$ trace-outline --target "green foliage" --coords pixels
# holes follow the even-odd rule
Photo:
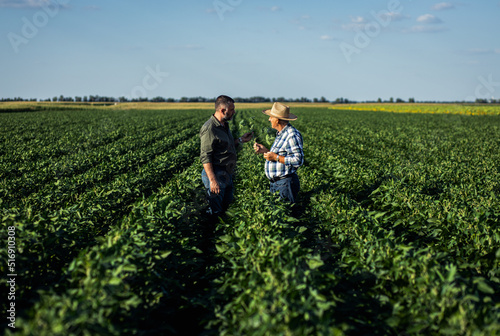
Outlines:
[[[219,218],[214,234],[210,232],[200,175],[198,131],[211,111],[53,111],[0,115],[0,200],[3,227],[16,226],[16,268],[20,282],[16,292],[18,335],[156,335],[160,334],[251,335],[349,335],[370,334],[393,335],[500,335],[500,233],[498,116],[397,114],[306,108],[293,110],[300,118],[292,123],[304,136],[305,165],[298,170],[301,186],[298,203],[291,207],[270,194],[262,155],[253,153],[252,142],[240,145],[235,182],[235,200],[224,217]],[[275,134],[262,112],[239,111],[230,125],[236,137],[253,130],[256,141],[270,147]],[[6,242],[7,229],[0,231],[0,238]],[[3,263],[0,272],[8,274]]]

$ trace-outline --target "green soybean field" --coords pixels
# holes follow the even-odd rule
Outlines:
[[[316,107],[291,107],[298,119],[292,123],[303,135],[305,163],[298,171],[301,187],[298,203],[290,207],[269,192],[269,182],[264,175],[264,158],[252,150],[253,141],[239,145],[235,184],[235,198],[226,214],[220,218],[213,233],[209,233],[201,174],[199,129],[214,111],[207,109],[171,109],[55,108],[36,111],[0,113],[0,166],[1,256],[3,331],[5,335],[489,335],[500,335],[500,115],[427,114],[345,110]],[[252,130],[256,141],[270,147],[276,135],[265,115],[257,108],[237,109],[230,126],[235,138]]]

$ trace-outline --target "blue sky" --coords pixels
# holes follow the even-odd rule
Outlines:
[[[294,98],[323,96],[330,100],[342,97],[359,101],[394,98],[443,101],[491,98],[500,99],[500,1],[358,0],[349,1],[219,0],[180,1],[138,0],[0,0],[0,97],[49,98],[60,95],[73,96],[96,95],[118,97],[214,97],[222,93],[237,97],[257,96]]]

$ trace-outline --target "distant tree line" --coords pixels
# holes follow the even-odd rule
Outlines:
[[[32,98],[31,99],[15,98],[4,98],[0,99],[1,102],[18,101],[64,102],[145,102],[215,102],[216,97],[208,98],[199,96],[197,97],[181,97],[180,99],[160,97],[160,96],[152,98],[137,98],[117,97],[119,98],[94,95],[85,96],[65,97],[62,95],[51,98],[37,100]],[[255,103],[280,101],[281,102],[330,102],[324,97],[311,99],[304,97],[292,99],[292,98],[279,97],[275,98],[270,98],[259,96],[245,98],[239,97],[233,98],[237,102],[248,102]],[[350,102],[346,99],[340,98],[336,102],[340,100],[345,103]]]
[[[33,102],[39,101],[35,98],[26,99],[18,97],[17,97],[15,98],[2,98],[0,101],[3,102],[13,102],[20,101],[31,102],[35,101]]]
[[[15,102],[19,101],[30,102],[81,102],[85,103],[100,102],[113,102],[117,103],[134,102],[178,102],[183,103],[188,102],[215,102],[215,97],[211,98],[201,97],[181,97],[180,99],[160,97],[162,96],[151,98],[128,98],[123,96],[118,98],[95,95],[84,96],[66,97],[61,95],[45,99],[40,99],[32,98],[26,99],[18,97],[14,98],[1,98],[0,102]],[[306,97],[294,98],[276,97],[272,98],[260,96],[246,98],[238,97],[234,98],[235,102],[242,103],[269,103],[278,101],[283,102],[325,103],[346,104],[358,103],[358,102],[341,97],[334,100],[329,100],[324,97],[310,99]],[[366,103],[415,103],[415,98],[410,98],[406,101],[400,98],[395,99],[392,97],[387,100],[383,100],[379,98],[375,101],[362,101]],[[477,98],[474,103],[483,104],[500,104],[500,99],[481,99]],[[470,103],[472,102],[460,101],[449,102],[440,101],[418,101],[421,103]]]

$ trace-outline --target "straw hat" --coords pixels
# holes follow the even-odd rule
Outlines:
[[[277,102],[275,102],[270,110],[265,110],[261,112],[265,114],[282,120],[286,120],[290,121],[298,119],[297,118],[297,116],[293,114],[289,113],[290,109],[289,106],[284,105],[284,104]]]

